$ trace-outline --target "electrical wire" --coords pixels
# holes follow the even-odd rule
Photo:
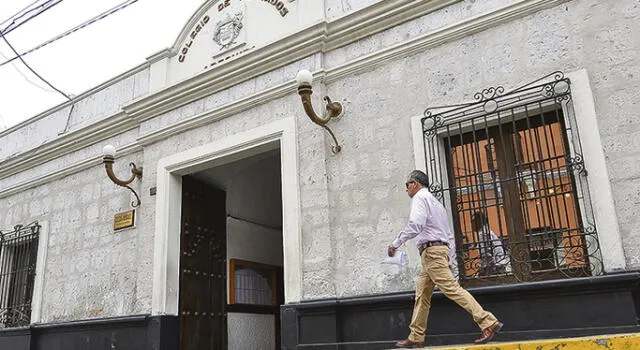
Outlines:
[[[5,36],[12,31],[32,20],[34,18],[48,10],[64,0],[49,0],[35,7],[33,5],[37,4],[40,0],[36,0],[7,19],[3,21],[1,25],[11,21],[4,29],[0,30],[0,35]],[[13,63],[12,64],[16,71],[30,84],[46,92],[56,92],[56,90],[47,89],[34,82],[27,76]],[[34,11],[39,11],[30,15],[31,16],[21,21],[21,19]],[[42,78],[35,73],[27,64],[23,62],[32,72],[42,80]],[[0,56],[5,59],[9,59],[0,52]],[[11,45],[5,40],[5,41],[11,48]]]
[[[71,120],[71,116],[73,112],[75,107],[75,103],[72,103],[68,114],[66,120],[65,125],[62,131],[58,133],[58,136],[65,134],[68,130],[70,121]]]
[[[54,90],[49,89],[45,88],[34,82],[25,74],[12,62],[12,65],[17,72],[29,83],[34,86],[46,92],[51,92],[56,93],[56,91]],[[4,54],[0,53],[0,57],[7,59],[7,58]]]
[[[17,16],[21,15],[22,12],[28,9],[41,0],[36,0],[19,11],[2,22],[1,21],[0,26],[4,25],[6,23]]]
[[[64,96],[66,99],[71,100],[71,97],[67,94],[58,89],[41,76],[27,64],[27,63],[9,42],[6,37],[1,31],[0,35],[4,41],[14,53],[21,62],[37,77],[45,83],[54,90]]]
[[[55,87],[36,72],[27,64],[23,57],[24,56],[50,44],[92,24],[109,16],[137,2],[139,0],[128,0],[106,11],[55,37],[29,50],[19,54],[5,37],[4,32],[0,31],[0,35],[16,56],[1,63],[0,62],[0,67],[19,59],[32,73],[54,90],[62,95],[69,100],[72,100],[71,96],[63,92]],[[75,107],[75,103],[71,105],[71,106],[64,129],[57,135],[59,136],[67,132],[69,121]],[[32,18],[43,12],[40,12],[25,21],[23,24],[27,22]],[[39,145],[32,152],[37,152],[40,147]],[[28,79],[23,75],[29,82],[33,83]],[[30,5],[28,6],[34,5],[37,1]],[[7,21],[2,22],[6,23]]]
[[[34,18],[45,12],[64,0],[49,0],[44,3],[36,7],[31,9],[15,18],[13,20],[8,26],[0,31],[5,35],[9,34],[9,33],[18,28],[24,24],[30,21]],[[36,11],[36,10],[40,10],[21,22],[17,22],[17,21],[31,12]]]
[[[75,27],[70,29],[63,33],[56,36],[33,48],[23,52],[19,54],[16,51],[16,56],[1,63],[0,62],[0,67],[1,67],[13,61],[29,54],[46,46],[71,34],[90,25],[111,15],[137,2],[139,0],[128,0],[106,11],[99,15],[94,17]]]
[[[10,48],[16,53],[16,52],[5,37],[9,33],[32,20],[33,19],[64,0],[48,0],[35,7],[33,5],[37,4],[40,0],[36,0],[7,19],[3,21],[1,25],[11,21],[4,29],[0,30],[0,34]],[[27,82],[40,89],[47,92],[60,92],[57,89],[53,90],[47,89],[34,82],[12,63],[15,69]],[[34,71],[30,66],[23,61],[24,65],[39,78],[49,85],[52,86]],[[21,21],[21,19],[34,11],[38,12],[31,14],[31,16]],[[0,54],[5,60],[9,59],[1,53]]]

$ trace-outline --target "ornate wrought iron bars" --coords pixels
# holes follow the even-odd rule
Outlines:
[[[603,273],[602,262],[583,160],[580,141],[571,102],[571,81],[561,72],[555,72],[507,93],[502,86],[488,88],[474,95],[474,102],[452,106],[426,109],[422,121],[427,171],[431,180],[430,191],[447,206],[452,208],[454,229],[456,238],[458,277],[466,285],[500,284],[595,275]]]
[[[27,326],[30,324],[31,312],[31,305],[34,283],[38,246],[38,239],[41,227],[36,221],[25,226],[17,225],[10,231],[0,231],[0,328],[7,328]]]

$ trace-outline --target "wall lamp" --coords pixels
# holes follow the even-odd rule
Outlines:
[[[134,162],[130,163],[132,176],[128,180],[124,181],[117,178],[113,171],[113,166],[116,150],[114,146],[110,145],[106,145],[103,149],[103,161],[107,175],[111,181],[120,186],[128,188],[135,196],[136,200],[131,202],[132,207],[138,207],[141,203],[140,198],[136,192],[128,185],[136,179],[136,178],[141,179],[142,175],[142,167],[137,168]]]
[[[298,85],[298,92],[301,98],[304,109],[311,121],[327,130],[333,139],[334,143],[332,147],[332,151],[334,154],[340,152],[341,148],[333,132],[326,124],[333,118],[337,118],[342,114],[343,108],[342,104],[339,102],[332,102],[330,98],[326,96],[323,98],[326,102],[326,113],[322,116],[318,116],[315,112],[311,100],[313,74],[307,70],[300,70],[297,75],[296,78]]]

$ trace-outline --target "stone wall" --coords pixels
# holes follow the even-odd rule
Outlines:
[[[52,109],[21,124],[0,133],[0,161],[6,160],[23,152],[34,149],[61,136],[83,128],[90,124],[120,112],[123,105],[139,97],[149,93],[149,70],[140,67],[139,71],[133,71],[126,75],[122,79],[91,90],[87,93],[77,97],[70,103]],[[70,104],[74,105],[73,110]]]
[[[409,247],[411,263],[405,268],[381,267],[379,263],[383,249],[403,226],[408,214],[408,203],[403,184],[414,163],[410,130],[410,118],[421,114],[427,107],[470,102],[474,93],[487,87],[501,85],[509,90],[557,70],[568,72],[584,68],[588,71],[595,99],[598,122],[614,195],[628,269],[639,269],[640,247],[639,221],[636,214],[640,199],[640,149],[633,146],[640,135],[637,101],[640,96],[640,58],[640,39],[633,34],[640,29],[640,4],[636,1],[605,2],[582,0],[571,2],[501,26],[425,51],[330,84],[328,88],[332,96],[348,98],[350,113],[334,126],[335,131],[344,142],[343,152],[339,156],[327,158],[332,227],[335,238],[335,283],[338,297],[410,289],[415,272],[417,256],[413,247]],[[392,35],[390,30],[376,41],[384,41],[385,35]],[[351,51],[349,45],[342,50]]]
[[[145,167],[142,182],[134,185],[142,197],[136,228],[114,233],[111,228],[114,213],[127,209],[131,198],[128,192],[109,182],[99,161],[83,170],[15,194],[0,197],[0,223],[4,229],[34,220],[48,221],[50,229],[44,286],[43,322],[150,312],[153,283],[153,254],[155,223],[155,199],[148,190],[156,184],[156,164],[161,158],[284,118],[296,115],[300,173],[304,299],[382,293],[411,289],[417,270],[417,252],[408,247],[410,263],[404,267],[380,265],[384,249],[406,222],[409,203],[403,187],[406,175],[415,165],[409,120],[428,107],[471,101],[473,93],[498,84],[510,89],[556,70],[567,72],[585,68],[589,73],[622,236],[628,270],[640,269],[640,220],[635,212],[640,202],[640,126],[637,103],[640,92],[640,36],[640,4],[634,0],[574,0],[539,13],[432,48],[412,53],[398,60],[384,61],[349,76],[313,86],[316,111],[323,92],[345,103],[346,114],[331,125],[344,149],[339,155],[331,155],[329,136],[304,116],[298,97],[294,92],[209,124],[146,145],[116,161],[118,174],[126,174],[128,160]],[[140,137],[179,123],[194,115],[292,80],[299,68],[314,70],[334,68],[457,21],[514,2],[504,0],[478,1],[468,0],[325,54],[320,53],[141,123],[139,128],[87,148],[50,161],[28,171],[0,179],[0,190],[99,155],[104,144],[131,145]],[[94,95],[92,102],[79,108],[69,125],[77,128],[119,109],[121,103],[145,90],[145,73],[138,74],[120,100]],[[26,142],[28,150],[49,137],[44,134],[23,130],[2,138],[2,158],[16,152],[7,143]],[[327,8],[360,8],[375,1],[327,1]],[[60,111],[46,129],[59,130],[67,120]]]
[[[128,190],[124,190],[107,180],[103,167],[97,166],[92,168],[1,200],[0,207],[3,228],[36,220],[42,223],[47,222],[49,231],[48,242],[39,242],[48,246],[43,289],[42,322],[47,322],[87,318],[136,314],[148,312],[146,305],[140,305],[140,296],[137,291],[137,271],[151,266],[140,265],[140,256],[144,257],[146,251],[152,251],[152,246],[142,246],[138,244],[139,237],[136,228],[113,232],[113,214],[130,209],[129,204],[131,200]]]

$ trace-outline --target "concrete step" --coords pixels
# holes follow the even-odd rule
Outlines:
[[[563,338],[548,340],[520,341],[521,342],[492,342],[488,344],[480,345],[454,345],[434,347],[426,347],[421,349],[446,350],[640,350],[640,333],[632,333],[629,334],[602,335],[576,338]]]

